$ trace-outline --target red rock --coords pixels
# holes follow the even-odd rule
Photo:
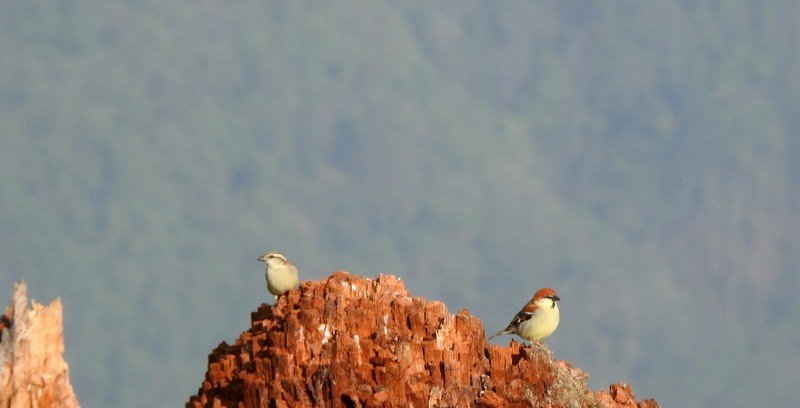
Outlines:
[[[635,402],[635,396],[632,389],[628,384],[621,383],[619,384],[614,384],[609,386],[609,391],[602,390],[597,395],[597,400],[608,406],[619,407],[644,408],[659,408],[659,404],[654,400],[650,399],[639,402]]]
[[[592,393],[586,385],[587,374],[567,362],[554,360],[546,346],[526,346],[511,340],[509,348],[487,344],[482,322],[464,309],[451,316],[442,302],[411,297],[399,279],[383,275],[376,279],[356,277],[345,272],[337,272],[322,282],[305,282],[279,299],[275,306],[261,305],[251,316],[251,328],[242,334],[232,347],[224,343],[211,352],[206,378],[196,395],[190,397],[186,407],[204,407],[393,406],[578,407],[613,406],[637,406],[632,392],[628,386],[612,386],[611,392]]]

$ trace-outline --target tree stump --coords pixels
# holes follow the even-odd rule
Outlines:
[[[59,407],[68,408],[79,407],[77,399],[69,382],[68,366],[62,355],[64,350],[61,301],[57,298],[46,307],[32,301],[32,307],[28,309],[27,288],[24,282],[14,284],[12,300],[0,320],[0,407],[17,408],[44,407]]]

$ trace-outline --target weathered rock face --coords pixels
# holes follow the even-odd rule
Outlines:
[[[611,387],[612,394],[593,394],[586,385],[587,374],[566,362],[553,360],[549,350],[542,347],[524,346],[512,340],[510,348],[488,345],[480,320],[463,310],[451,316],[443,303],[409,296],[401,281],[394,277],[383,275],[376,279],[359,278],[341,271],[320,282],[305,282],[279,299],[275,306],[263,305],[251,315],[252,327],[241,335],[234,345],[221,344],[210,354],[208,372],[198,394],[190,398],[187,407],[290,407],[308,406],[339,407],[479,406],[498,407],[596,407],[605,406],[658,407],[656,401],[635,402],[631,390],[622,386]]]
[[[21,282],[14,285],[12,300],[5,313],[0,319],[0,407],[17,408],[42,407],[62,407],[66,408],[79,407],[77,399],[69,382],[68,367],[62,355],[64,350],[62,318],[62,307],[58,298],[45,307],[35,302],[28,308],[26,285]]]

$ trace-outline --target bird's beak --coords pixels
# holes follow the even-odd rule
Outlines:
[[[259,256],[258,261],[262,262],[266,262],[266,258],[263,256],[261,257],[260,258]]]
[[[552,299],[555,301],[560,301],[560,298],[559,297],[554,295],[553,297],[552,295]]]

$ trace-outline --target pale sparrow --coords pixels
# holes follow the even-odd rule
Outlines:
[[[293,288],[297,288],[299,284],[298,272],[295,266],[281,253],[277,251],[271,251],[262,255],[258,260],[267,264],[265,273],[268,289],[276,298]]]

